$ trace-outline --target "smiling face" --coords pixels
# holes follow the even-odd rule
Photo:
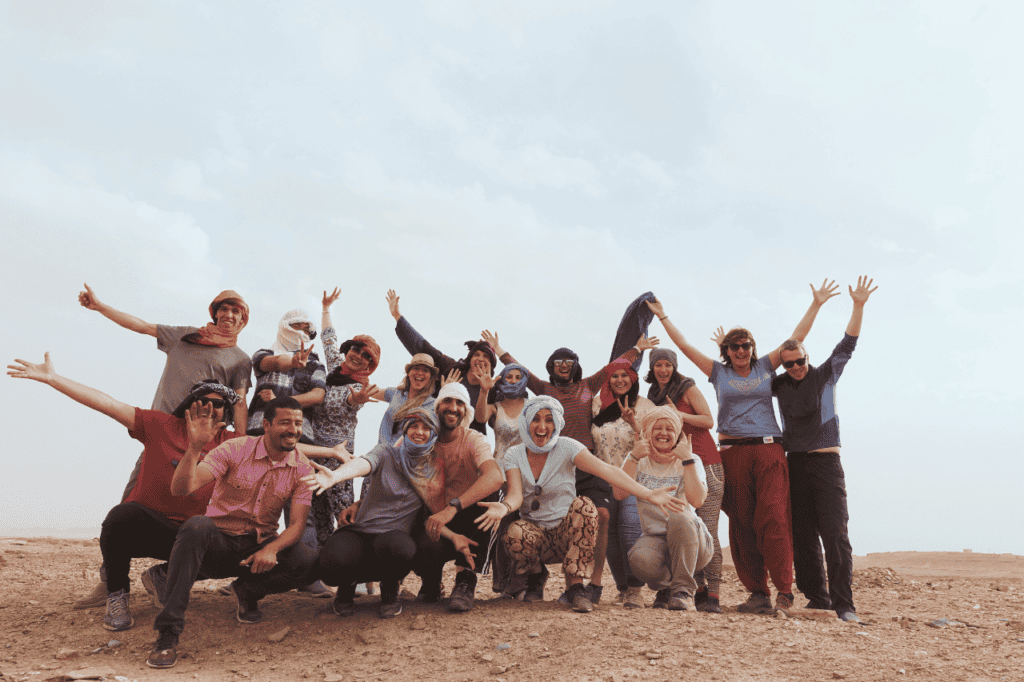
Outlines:
[[[418,419],[414,419],[410,424],[406,430],[405,435],[410,441],[418,445],[426,444],[430,440],[431,434],[431,428],[426,424]]]
[[[470,364],[471,370],[491,376],[492,374],[492,368],[490,358],[486,352],[482,350],[476,350],[472,355],[470,359]]]
[[[781,350],[781,357],[782,364],[787,374],[795,380],[800,381],[806,377],[810,366],[807,359],[805,352],[801,350]],[[803,360],[803,365],[796,364],[799,360]],[[789,367],[786,363],[792,363]]]
[[[511,385],[518,383],[522,378],[522,374],[520,370],[516,369],[511,369],[505,374],[504,379],[504,383]]]
[[[264,419],[263,424],[265,432],[265,446],[269,455],[277,461],[294,449],[302,433],[303,414],[301,409],[278,408],[275,413],[272,422]]]
[[[534,443],[538,446],[544,446],[554,433],[555,425],[553,417],[550,409],[545,408],[538,411],[531,420],[529,427],[529,434]]]
[[[423,365],[413,365],[408,371],[409,384],[411,391],[418,393],[426,388],[431,381],[433,376],[429,368]]]
[[[442,427],[447,430],[454,430],[460,425],[467,415],[467,407],[462,401],[449,396],[442,400],[438,409],[438,413],[441,418]]]
[[[213,406],[212,416],[214,423],[218,423],[222,421],[227,407],[227,401],[218,393],[212,391],[198,398],[194,401],[199,403],[202,408],[209,404]]]
[[[748,338],[740,338],[732,340],[726,350],[734,368],[738,370],[743,370],[750,367],[751,353],[753,349],[753,342]]]
[[[564,358],[562,359],[555,359],[553,362],[553,373],[560,378],[568,381],[571,376],[575,362],[569,358]]]
[[[355,372],[360,372],[369,369],[373,361],[372,355],[360,344],[354,344],[348,351],[345,356],[345,364]]]
[[[675,370],[671,362],[667,360],[661,359],[654,363],[653,368],[654,375],[659,387],[663,388],[669,381],[672,377]]]
[[[242,327],[242,323],[244,311],[239,305],[229,302],[223,302],[216,310],[215,314],[216,326],[223,332],[232,334],[238,332]]]
[[[614,372],[609,379],[610,386],[615,396],[620,397],[626,394],[633,387],[633,380],[625,369],[619,369]]]
[[[676,444],[677,436],[674,426],[670,420],[661,418],[656,421],[651,432],[651,439],[652,451],[650,456],[659,462],[664,462],[671,458],[671,453]]]

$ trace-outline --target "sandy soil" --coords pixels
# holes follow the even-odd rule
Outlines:
[[[108,679],[284,680],[293,679],[400,682],[430,680],[862,680],[1024,680],[1024,557],[967,553],[886,553],[857,558],[855,594],[863,625],[845,624],[825,612],[798,611],[790,618],[742,615],[731,608],[746,598],[730,565],[726,566],[722,615],[654,610],[628,611],[606,599],[592,614],[575,614],[553,601],[530,605],[490,599],[489,581],[480,584],[476,609],[465,615],[448,614],[441,605],[425,606],[410,600],[419,586],[415,578],[408,579],[405,612],[395,620],[383,621],[376,616],[376,597],[360,597],[355,617],[343,620],[330,613],[330,602],[294,593],[269,597],[262,604],[264,623],[242,627],[233,618],[234,600],[212,591],[227,580],[199,584],[194,591],[177,667],[166,671],[152,671],[143,663],[156,637],[150,626],[156,612],[137,577],[153,561],[134,561],[132,610],[137,622],[132,630],[114,634],[102,628],[103,609],[72,611],[71,602],[94,586],[99,552],[96,541],[0,538],[0,680],[59,680],[82,668],[106,668]],[[553,577],[546,596],[554,600],[564,585]],[[282,640],[272,636],[288,628]]]

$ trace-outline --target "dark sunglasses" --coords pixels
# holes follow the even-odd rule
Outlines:
[[[789,369],[794,366],[803,366],[806,364],[807,360],[806,356],[794,360],[784,361],[782,364],[785,369]]]
[[[195,402],[201,405],[205,405],[209,404],[215,409],[219,409],[223,408],[227,405],[227,401],[223,399],[216,398],[202,397],[198,397]]]
[[[531,503],[531,511],[536,511],[540,508],[540,503],[538,498],[543,492],[543,488],[539,485],[535,485],[533,493],[534,498]]]
[[[751,349],[752,345],[750,342],[745,342],[741,343],[733,343],[729,344],[729,349],[735,352],[741,349],[748,351]]]
[[[554,366],[561,366],[572,367],[575,361],[571,359],[556,359],[552,362]]]

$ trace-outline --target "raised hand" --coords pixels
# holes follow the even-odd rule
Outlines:
[[[323,310],[329,309],[333,303],[337,301],[341,294],[340,288],[335,287],[331,294],[327,294],[326,290],[323,292],[322,305]]]
[[[291,363],[291,367],[297,369],[305,367],[308,361],[308,359],[313,349],[313,343],[307,350],[304,345],[304,342],[300,342],[300,351],[292,354]]]
[[[496,376],[491,376],[485,372],[478,370],[473,370],[473,376],[484,391],[489,391],[494,386],[498,379]]]
[[[635,409],[629,406],[628,394],[620,399],[618,397],[616,400],[619,405],[621,414],[623,420],[632,427],[635,432],[639,432],[639,428],[636,422],[636,416]]]
[[[637,341],[636,346],[641,352],[643,351],[652,349],[658,346],[660,342],[657,337],[653,337],[641,336],[639,340]]]
[[[723,327],[719,326],[715,331],[711,339],[715,344],[717,346],[721,346],[725,339],[726,335]]]
[[[399,297],[394,290],[389,289],[386,298],[390,312],[396,323],[401,317],[399,306]]]
[[[224,421],[214,422],[214,409],[212,404],[201,405],[196,400],[185,413],[186,429],[189,446],[199,450],[213,439],[220,430],[226,426]]]
[[[457,369],[452,368],[447,376],[442,378],[441,383],[442,387],[448,384],[453,383],[457,383],[461,381],[462,376],[461,372]]]
[[[631,454],[635,459],[640,460],[649,455],[650,451],[650,445],[644,432],[640,432],[635,440],[634,447]]]
[[[44,383],[48,383],[51,378],[56,375],[54,368],[50,359],[49,352],[44,352],[44,362],[40,364],[30,363],[20,359],[16,359],[17,366],[13,364],[7,366],[9,376],[15,378],[30,379]]]
[[[665,314],[663,306],[661,302],[655,298],[654,300],[650,300],[644,301],[648,307],[656,317],[661,318],[665,317]]]
[[[508,507],[502,502],[489,502],[481,501],[476,505],[485,509],[483,514],[475,519],[475,522],[480,529],[486,531],[496,527],[508,512]]]
[[[878,287],[876,286],[872,288],[873,280],[865,276],[859,276],[857,282],[857,288],[855,289],[849,285],[849,292],[855,304],[860,305],[864,305],[867,301],[869,297]]]
[[[90,310],[99,311],[101,307],[101,303],[87,283],[84,284],[85,290],[79,293],[78,298],[80,304]]]
[[[692,444],[692,440],[689,435],[684,432],[680,435],[679,439],[672,452],[675,457],[681,461],[687,460],[693,458]]]
[[[481,333],[482,340],[489,344],[497,357],[501,357],[504,353],[500,346],[497,333],[493,333],[488,330],[483,330]]]
[[[380,401],[372,396],[380,389],[375,385],[362,386],[361,389],[350,394],[351,400],[351,405],[364,404],[368,402],[378,402]]]
[[[817,289],[814,288],[813,284],[809,285],[811,287],[814,299],[820,306],[833,297],[839,295],[838,287],[833,279],[830,283],[826,277],[821,287]]]
[[[314,474],[308,475],[302,478],[302,482],[306,483],[309,490],[319,495],[331,487],[336,483],[332,471],[310,459],[310,464],[314,469]]]

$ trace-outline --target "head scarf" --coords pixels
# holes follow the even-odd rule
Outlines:
[[[434,403],[434,409],[440,418],[440,412],[442,405],[442,401],[446,398],[450,397],[463,402],[466,408],[466,417],[459,426],[465,427],[470,424],[474,415],[472,402],[467,389],[463,384],[454,382],[447,384],[440,389]]]
[[[297,352],[304,346],[308,348],[316,336],[316,326],[310,317],[305,311],[297,309],[288,312],[279,320],[277,339],[270,349],[277,355]],[[290,325],[295,323],[308,323],[311,327],[311,333],[307,335],[305,331],[293,329]]]
[[[639,390],[639,379],[637,373],[629,366],[624,363],[621,367],[616,367],[609,375],[609,379],[605,381],[600,390],[600,410],[591,423],[595,426],[600,426],[618,420],[622,416],[619,401],[622,397],[616,396],[610,385],[610,375],[622,369],[626,371],[633,383],[624,397],[628,399],[629,406],[635,408]]]
[[[189,343],[227,348],[236,347],[238,334],[246,325],[249,318],[249,307],[238,293],[232,290],[226,290],[218,294],[209,307],[209,312],[213,321],[208,323],[203,327],[194,332],[185,335],[182,340]],[[216,309],[223,303],[231,303],[239,306],[242,310],[241,326],[233,333],[227,333],[221,330],[216,324]]]
[[[660,406],[646,412],[643,416],[640,423],[641,431],[646,439],[652,450],[654,450],[653,437],[653,430],[656,423],[659,419],[667,419],[672,423],[674,434],[677,441],[682,431],[682,421],[678,411],[674,407],[666,406]]]
[[[188,395],[173,412],[173,417],[184,418],[186,412],[197,399],[211,392],[215,392],[227,401],[222,418],[226,425],[231,425],[233,421],[233,408],[239,401],[239,397],[233,390],[222,384],[211,379],[206,379],[192,386]]]
[[[527,394],[527,385],[529,373],[525,367],[516,363],[510,363],[503,368],[499,374],[499,380],[492,389],[492,403],[500,402],[506,399],[512,399],[525,398]],[[505,377],[512,370],[517,370],[521,372],[521,377],[519,381],[513,384],[509,384],[505,381]]]
[[[439,422],[433,411],[420,407],[410,411],[401,422],[401,427],[403,436],[400,442],[393,447],[398,466],[407,480],[421,498],[434,513],[446,505],[444,498],[445,480],[443,467],[437,466],[432,450],[437,440],[439,432]],[[430,439],[424,444],[416,444],[406,437],[407,430],[416,421],[420,421],[431,429]]]
[[[471,363],[472,357],[477,350],[482,351],[487,355],[490,365],[490,375],[492,375],[497,362],[494,351],[488,343],[482,340],[471,340],[464,343],[469,349],[465,358],[456,365],[460,370],[464,376],[467,376],[471,370]]]
[[[553,449],[559,440],[559,435],[565,424],[563,407],[561,403],[552,397],[543,395],[534,397],[526,401],[519,419],[519,432],[521,440],[528,450],[547,453]],[[554,424],[554,432],[543,446],[538,446],[533,440],[529,432],[529,427],[535,415],[543,409],[550,409]]]
[[[668,405],[674,407],[690,387],[695,386],[695,381],[691,378],[682,376],[678,371],[678,361],[675,352],[669,349],[656,348],[651,350],[650,361],[650,368],[645,380],[652,384],[648,391],[648,398],[656,405]],[[670,362],[673,368],[673,373],[663,390],[660,386],[654,372],[654,365],[660,360],[666,360]]]
[[[549,374],[550,383],[557,385],[564,385],[580,381],[582,377],[582,371],[577,354],[571,350],[563,347],[553,352],[547,361],[546,368]],[[566,380],[554,374],[554,359],[572,359],[574,363],[569,379]]]
[[[341,344],[339,351],[345,358],[340,365],[331,372],[326,381],[328,386],[339,386],[354,383],[358,383],[365,387],[368,383],[368,378],[375,370],[379,364],[381,354],[379,345],[370,335],[358,335]],[[348,365],[347,356],[348,352],[355,346],[360,346],[370,354],[372,359],[365,370],[355,371]]]

